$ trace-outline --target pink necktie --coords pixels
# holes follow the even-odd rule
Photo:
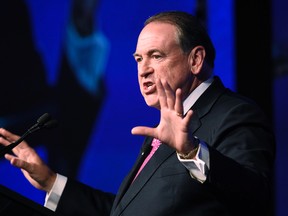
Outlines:
[[[152,148],[149,154],[146,158],[141,166],[138,171],[134,179],[135,180],[138,175],[144,167],[148,162],[153,155],[159,147],[161,143],[161,141],[155,138],[154,138],[151,144]]]

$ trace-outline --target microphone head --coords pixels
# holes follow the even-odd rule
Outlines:
[[[43,114],[43,115],[39,117],[37,121],[38,125],[42,125],[49,121],[51,118],[50,114],[46,113]]]
[[[49,129],[54,128],[57,126],[58,126],[58,121],[54,119],[52,119],[50,120],[43,125],[43,128]]]

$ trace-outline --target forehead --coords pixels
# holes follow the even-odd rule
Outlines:
[[[137,43],[136,52],[141,52],[148,49],[157,49],[160,47],[164,48],[172,45],[176,45],[177,43],[177,31],[175,26],[171,24],[167,23],[154,22],[150,23],[144,27],[139,35]]]

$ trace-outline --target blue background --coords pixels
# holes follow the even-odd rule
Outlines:
[[[133,164],[143,140],[142,136],[132,136],[130,132],[133,127],[139,125],[155,125],[159,119],[158,112],[146,106],[138,88],[136,65],[132,56],[135,49],[137,38],[145,20],[154,13],[165,10],[180,10],[195,13],[196,0],[183,0],[179,1],[171,0],[142,0],[134,1],[124,0],[120,1],[104,0],[97,15],[100,27],[111,43],[111,48],[105,74],[108,91],[106,98],[101,110],[101,114],[95,123],[87,148],[82,160],[78,176],[79,180],[92,186],[106,191],[117,192],[118,186]],[[70,0],[26,0],[30,13],[35,45],[40,54],[45,65],[47,82],[51,86],[55,85],[59,71],[60,53],[64,35],[64,30],[68,20],[70,5]],[[227,87],[236,90],[234,44],[234,23],[233,0],[227,0],[211,1],[207,2],[208,19],[207,26],[217,51],[215,73],[221,76]],[[287,76],[275,77],[274,93],[275,127],[278,144],[278,150],[276,180],[276,203],[277,215],[285,215],[284,208],[288,202],[287,175],[287,138],[287,125],[288,119],[287,115],[288,101],[288,80]],[[43,203],[45,194],[32,187],[22,175],[21,171],[10,166],[7,161],[3,160],[0,163],[0,183],[39,203]],[[282,0],[273,1],[273,11],[274,17],[273,28],[274,44],[287,44],[288,33],[278,30],[288,26],[283,20],[288,20],[284,9],[288,5]],[[46,147],[39,145],[37,150],[45,160],[47,156]]]

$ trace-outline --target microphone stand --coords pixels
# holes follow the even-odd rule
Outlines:
[[[52,128],[56,126],[57,125],[57,121],[56,120],[51,118],[51,116],[47,113],[46,113],[39,117],[40,118],[36,121],[38,122],[35,124],[30,128],[17,140],[6,146],[0,150],[0,157],[4,157],[4,155],[10,151],[24,140],[28,135],[40,130],[40,129],[45,128]]]

